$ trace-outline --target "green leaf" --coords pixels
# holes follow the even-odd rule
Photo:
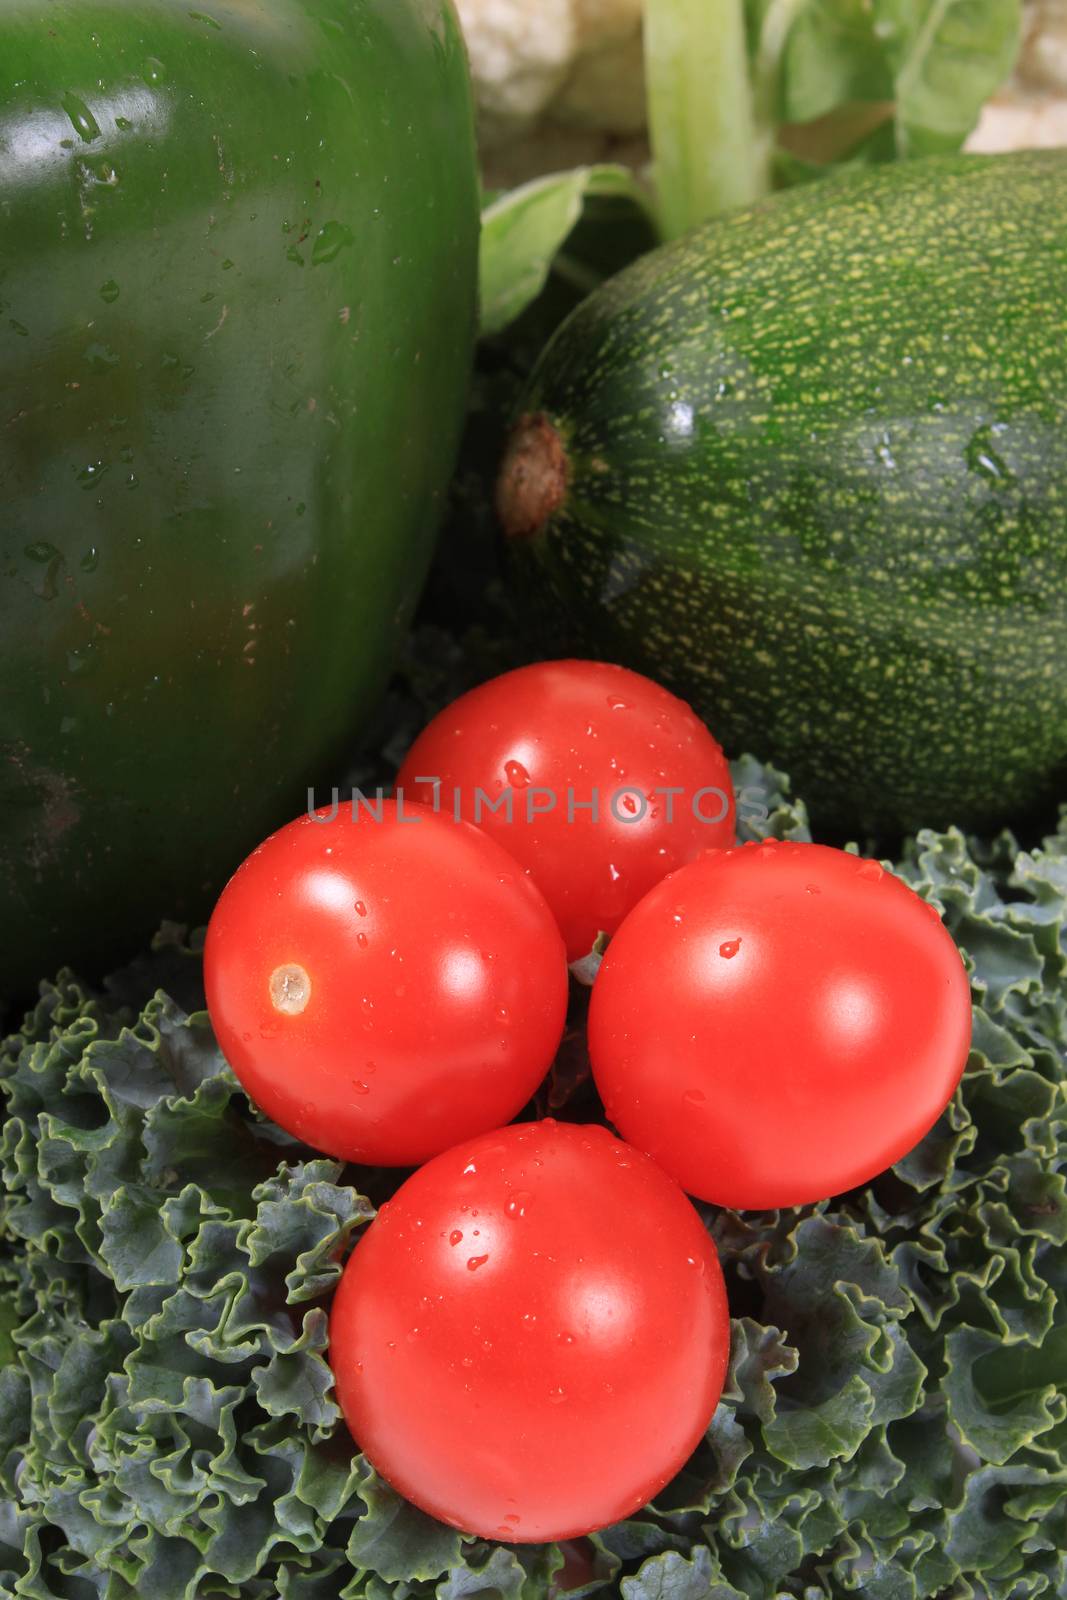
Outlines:
[[[602,222],[607,209],[621,207],[647,220],[650,216],[646,194],[630,169],[608,165],[583,167],[533,180],[491,201],[483,212],[479,273],[482,334],[497,334],[518,318],[541,294],[553,269],[583,275],[583,265],[560,257],[564,246],[587,208],[599,208]],[[600,276],[593,274],[581,285],[585,291],[595,286]]]
[[[490,1550],[487,1561],[477,1566],[465,1565],[455,1568],[437,1584],[434,1592],[438,1600],[522,1600],[527,1574],[515,1553],[507,1547],[498,1546]]]
[[[962,1570],[977,1576],[997,1578],[1001,1574],[1013,1579],[1028,1570],[1027,1546],[1036,1532],[1027,1517],[1011,1515],[1013,1499],[1025,1505],[1025,1491],[1042,1490],[1047,1494],[1046,1505],[1061,1512],[1067,1497],[1067,1473],[1050,1474],[1042,1468],[1023,1466],[983,1466],[967,1478],[961,1506],[949,1514],[950,1535],[946,1551]],[[1003,1587],[993,1592],[1006,1593]]]
[[[370,1568],[387,1581],[436,1578],[458,1564],[461,1548],[460,1535],[431,1518],[402,1498],[368,1466],[359,1488],[359,1495],[367,1510],[355,1525],[348,1542],[347,1554],[354,1567]]]
[[[736,1589],[727,1583],[713,1579],[711,1553],[706,1546],[697,1544],[688,1560],[673,1550],[654,1556],[643,1562],[635,1576],[621,1579],[620,1591],[625,1600],[741,1600]]]
[[[776,113],[778,122],[806,123],[858,101],[877,102],[892,99],[893,85],[884,47],[875,30],[872,9],[867,0],[810,0],[797,8],[781,56],[776,87]],[[763,0],[761,10],[764,21],[774,1]]]
[[[795,1468],[824,1465],[834,1459],[851,1457],[869,1431],[874,1413],[874,1401],[868,1386],[858,1376],[850,1379],[843,1388],[819,1402],[806,1404],[794,1410],[782,1411],[764,1427],[763,1436],[768,1449],[782,1461]]]
[[[905,156],[958,150],[977,122],[982,105],[1010,74],[1021,39],[1021,0],[928,0],[924,5],[912,0],[872,0],[875,31],[884,45],[893,78],[899,149]]]
[[[955,1329],[946,1340],[947,1371],[943,1383],[950,1416],[962,1437],[985,1461],[1002,1466],[1046,1431],[1067,1418],[1067,1329],[1061,1326],[1048,1336],[1045,1345],[1036,1350],[1016,1344],[1005,1345],[1000,1338],[973,1328]]]
[[[775,1592],[804,1559],[806,1541],[798,1527],[790,1526],[779,1518],[778,1507],[762,1506],[754,1499],[751,1503],[740,1505],[727,1515],[717,1529],[706,1530],[715,1536],[724,1568],[739,1591],[753,1600]]]

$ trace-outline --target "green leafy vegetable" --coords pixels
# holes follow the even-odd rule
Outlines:
[[[735,1317],[730,1379],[704,1444],[653,1505],[625,1523],[567,1547],[499,1547],[446,1530],[402,1501],[353,1449],[334,1402],[325,1355],[327,1299],[345,1250],[394,1180],[318,1158],[255,1114],[217,1051],[199,1004],[199,957],[167,929],[152,952],[95,994],[65,973],[42,997],[0,1052],[6,1115],[0,1149],[5,1189],[0,1321],[13,1340],[0,1375],[0,1593],[60,1600],[420,1600],[534,1600],[615,1592],[634,1600],[921,1600],[1008,1600],[1064,1594],[1067,1583],[1067,958],[1067,813],[1057,834],[1025,852],[1007,835],[982,845],[955,832],[919,835],[897,867],[920,894],[938,903],[966,955],[976,1001],[974,1050],[959,1096],[921,1146],[873,1186],[796,1213],[705,1213],[725,1263]],[[745,836],[808,837],[806,815],[780,776],[747,757],[735,765]],[[594,1114],[572,1037],[552,1091],[565,1116]],[[408,678],[413,701],[449,692],[441,670]]]
[[[931,5],[917,6],[913,0],[873,0],[873,28],[892,76],[897,149],[906,156],[957,150],[975,124],[982,104],[1002,83],[1013,67],[1021,36],[1019,0],[935,0]]]
[[[490,201],[483,211],[480,268],[481,330],[487,336],[501,331],[541,294],[553,270],[585,294],[602,280],[605,274],[563,248],[585,211],[587,220],[605,229],[613,214],[635,212],[639,221],[649,217],[648,198],[631,170],[621,167],[601,164],[539,178]]]
[[[649,119],[661,227],[668,238],[723,209],[757,200],[777,184],[801,181],[843,160],[878,160],[958,149],[976,123],[982,104],[1009,74],[1021,41],[1021,0],[726,0],[712,7],[699,0],[646,0],[646,61]]]

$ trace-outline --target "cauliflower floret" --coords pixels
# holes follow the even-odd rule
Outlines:
[[[549,111],[559,121],[620,135],[638,134],[645,126],[645,101],[640,0],[617,0],[614,8],[604,0],[577,0],[586,11],[602,13],[596,29],[587,16],[583,47]]]
[[[456,0],[470,57],[477,102],[483,123],[517,135],[540,118],[565,79],[576,53],[577,30],[574,0],[539,0],[533,6],[518,0]]]
[[[456,0],[468,45],[479,111],[483,146],[491,146],[519,137],[544,120],[572,123],[603,131],[627,133],[641,129],[644,118],[641,43],[642,0]]]

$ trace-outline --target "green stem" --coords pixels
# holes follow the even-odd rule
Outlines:
[[[809,0],[772,0],[764,16],[758,42],[753,72],[753,93],[756,125],[761,135],[768,141],[767,156],[768,161],[775,127],[775,113],[782,59],[791,31],[799,13],[809,4]]]
[[[665,237],[673,237],[718,211],[755,201],[770,189],[769,141],[758,125],[749,73],[742,0],[646,0],[644,25],[648,115],[661,227]]]

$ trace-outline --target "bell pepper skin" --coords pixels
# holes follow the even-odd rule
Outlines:
[[[0,995],[68,962],[91,972],[138,946],[164,918],[198,920],[248,849],[305,805],[308,785],[342,781],[345,748],[377,699],[421,587],[462,421],[475,325],[478,195],[466,56],[450,0],[206,0],[203,10],[165,0],[0,0]]]

